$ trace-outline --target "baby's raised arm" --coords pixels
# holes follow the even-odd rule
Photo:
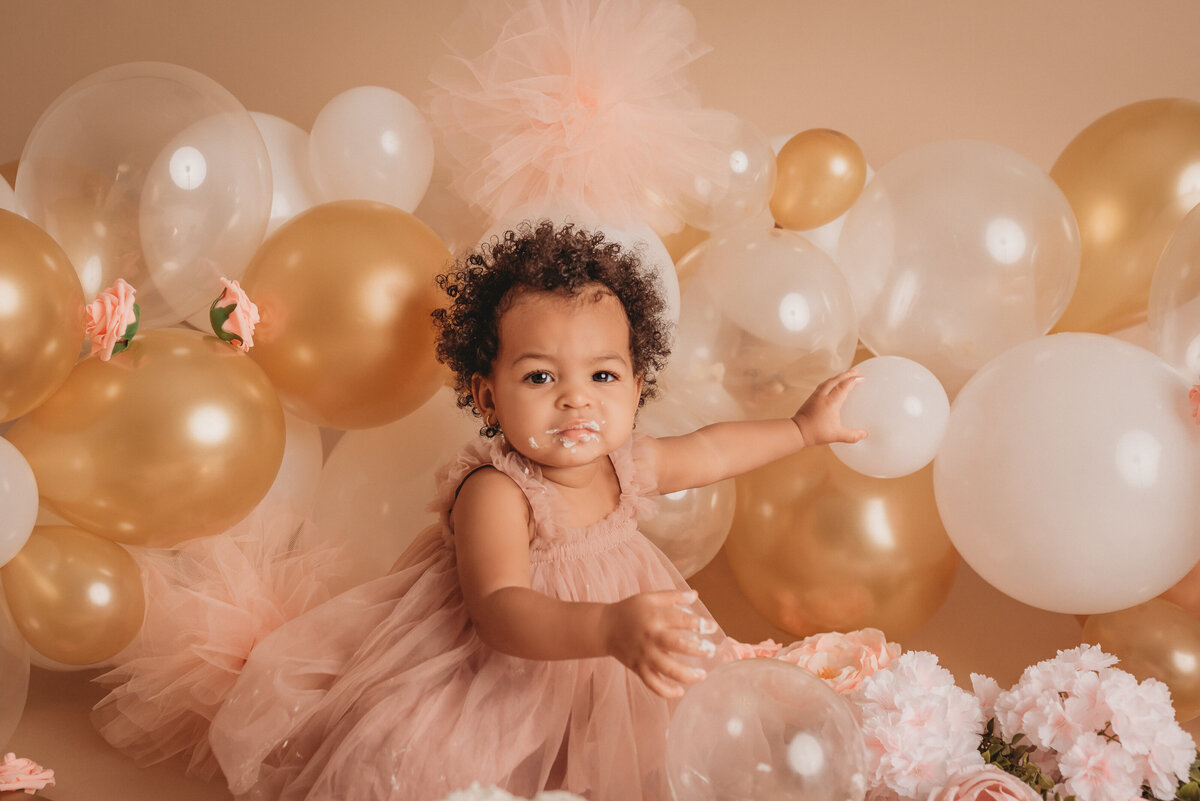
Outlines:
[[[484,468],[473,473],[463,484],[452,510],[458,572],[466,606],[479,637],[496,650],[526,659],[549,660],[613,656],[639,675],[652,690],[668,698],[683,694],[682,686],[703,679],[703,671],[697,672],[678,661],[677,654],[702,655],[701,643],[694,633],[712,623],[684,608],[696,599],[693,591],[668,591],[638,594],[615,603],[568,602],[552,598],[530,588],[530,510],[523,494],[509,478],[493,468]]]
[[[658,439],[653,442],[658,476],[658,491],[663,494],[705,485],[744,473],[810,446],[838,442],[856,442],[866,437],[867,432],[861,429],[849,429],[842,425],[840,415],[841,407],[848,393],[861,378],[857,370],[851,369],[829,379],[818,386],[791,419],[783,419],[716,423],[685,435]]]

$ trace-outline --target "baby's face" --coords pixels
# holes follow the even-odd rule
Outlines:
[[[531,460],[548,467],[570,467],[588,463],[615,450],[631,435],[642,382],[634,373],[629,345],[630,331],[624,310],[617,298],[607,292],[596,300],[589,290],[579,298],[544,292],[531,292],[520,295],[499,320],[499,351],[490,376],[476,380],[476,399],[485,415],[493,411],[510,446]]]

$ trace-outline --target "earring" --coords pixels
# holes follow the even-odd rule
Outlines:
[[[480,431],[480,435],[490,439],[502,434],[498,421],[494,421],[492,414],[489,413],[484,416],[484,425]]]

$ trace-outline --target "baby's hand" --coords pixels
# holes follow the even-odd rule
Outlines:
[[[680,697],[684,692],[683,685],[694,683],[704,678],[705,670],[686,666],[671,654],[702,656],[706,653],[698,633],[710,633],[716,630],[716,623],[684,608],[696,601],[696,593],[692,591],[663,591],[638,594],[609,605],[604,612],[606,650],[641,678],[649,688],[661,696],[669,698]]]
[[[792,418],[800,431],[806,447],[837,442],[856,443],[867,437],[867,431],[863,429],[850,429],[843,426],[840,417],[842,404],[853,386],[863,379],[857,369],[851,369],[824,381],[817,387]]]

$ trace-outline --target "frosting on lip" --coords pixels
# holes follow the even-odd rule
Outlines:
[[[582,419],[569,422],[561,427],[549,429],[546,433],[552,436],[565,448],[571,448],[581,442],[592,442],[599,441],[598,433],[601,425],[595,421]]]

